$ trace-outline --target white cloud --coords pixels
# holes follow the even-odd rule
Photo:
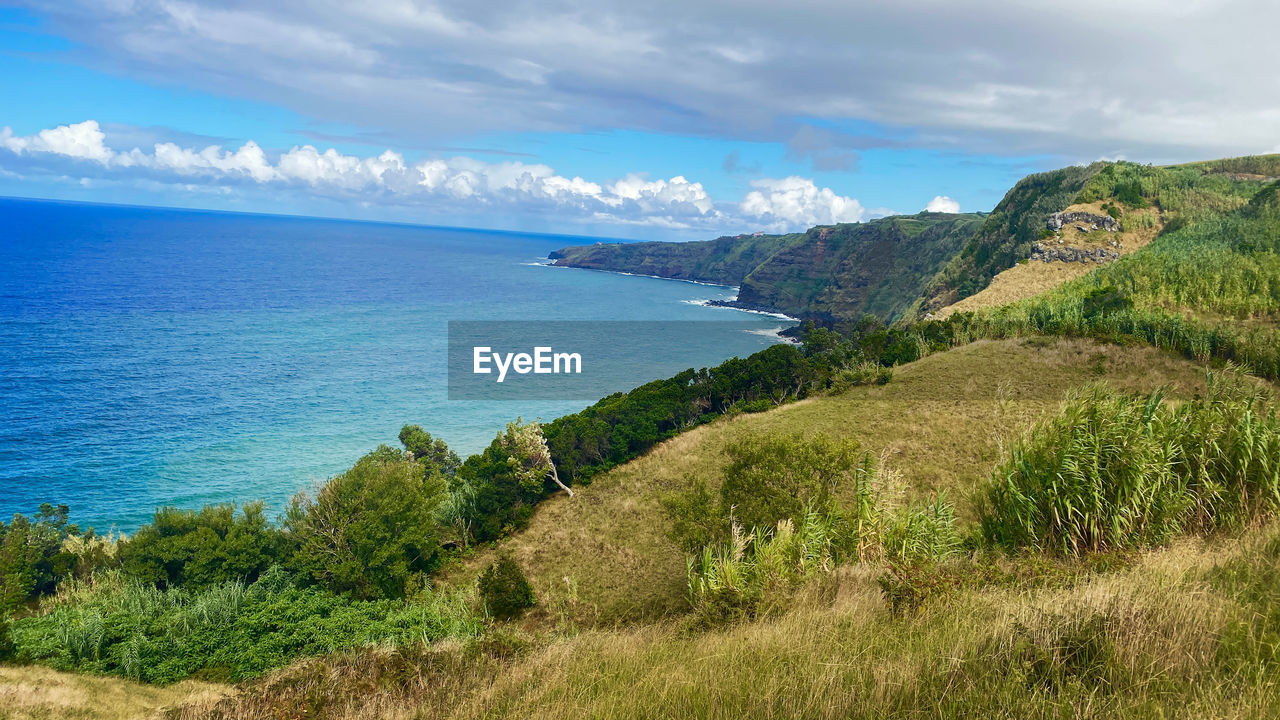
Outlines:
[[[130,165],[145,166],[152,165],[159,168],[168,169],[183,175],[213,170],[216,174],[232,174],[241,173],[258,182],[266,182],[276,178],[278,174],[268,161],[262,149],[254,141],[250,141],[234,152],[228,152],[217,146],[209,146],[198,152],[191,149],[182,148],[172,143],[159,143],[154,146],[154,153],[150,158],[136,149],[130,160]]]
[[[866,210],[856,199],[838,195],[829,188],[820,188],[810,179],[793,176],[782,179],[766,178],[752,181],[751,185],[755,189],[747,194],[740,204],[740,210],[744,215],[762,220],[765,228],[780,231],[815,225],[854,222],[859,222],[866,216]]]
[[[90,120],[17,137],[9,127],[0,130],[0,171],[23,170],[52,177],[72,174],[87,179],[169,184],[186,192],[244,193],[293,192],[360,203],[418,207],[429,213],[443,206],[469,212],[540,213],[568,221],[638,225],[716,233],[746,229],[797,231],[813,225],[861,221],[867,213],[858,201],[801,177],[755,179],[750,192],[738,204],[716,203],[702,184],[682,176],[654,180],[635,172],[606,183],[559,175],[551,166],[513,161],[491,163],[464,156],[427,158],[410,165],[402,154],[389,150],[375,156],[362,157],[305,144],[271,155],[251,139],[232,151],[215,144],[198,149],[167,142],[155,143],[150,153],[138,148],[123,152],[110,148],[97,121]]]
[[[924,209],[926,212],[951,213],[957,213],[961,212],[960,206],[959,202],[948,196],[938,195],[928,202]]]
[[[110,161],[115,154],[104,145],[105,135],[95,120],[90,120],[80,123],[60,126],[50,129],[43,129],[33,136],[17,138],[7,126],[0,134],[0,145],[16,153],[30,152],[39,153],[50,153],[75,158],[94,160],[104,164]]]

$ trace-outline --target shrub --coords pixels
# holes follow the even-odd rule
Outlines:
[[[501,620],[512,620],[534,605],[533,591],[521,568],[510,555],[503,554],[483,572],[478,581],[478,585],[481,598],[489,615]]]
[[[687,552],[698,552],[704,547],[720,541],[730,534],[730,519],[720,509],[716,494],[711,491],[702,477],[690,477],[686,479],[688,485],[684,490],[663,495],[660,500],[664,513],[670,524],[668,537]]]
[[[161,590],[114,573],[102,573],[91,583],[72,583],[39,615],[14,622],[18,660],[47,664],[59,669],[115,674],[152,682],[171,682],[194,676],[223,681],[251,678],[302,657],[373,645],[400,646],[475,635],[481,629],[464,596],[426,593],[410,602],[391,600],[362,601],[336,595],[320,588],[299,586],[287,572],[273,567],[251,586],[232,581],[196,593],[180,588]]]
[[[724,469],[724,478],[721,488],[720,508],[723,515],[731,514],[738,523],[749,528],[770,528],[787,519],[797,520],[803,517],[807,507],[828,513],[834,510],[836,490],[852,489],[855,494],[868,493],[869,456],[859,452],[857,444],[851,441],[837,441],[821,435],[808,439],[798,435],[777,437],[754,437],[733,444],[726,450],[729,460]]]
[[[238,514],[234,505],[208,505],[197,511],[168,507],[156,510],[152,523],[142,527],[130,538],[120,544],[118,554],[125,574],[140,581],[162,587],[188,586],[196,590],[234,580],[251,583],[267,568],[286,559],[286,543],[279,530],[265,519],[263,502],[245,504]]]
[[[791,593],[806,580],[833,570],[837,563],[837,526],[833,519],[813,510],[804,513],[798,526],[789,519],[782,520],[772,529],[761,529],[745,534],[735,523],[727,540],[704,548],[701,553],[690,558],[687,567],[689,600],[699,621],[708,625],[717,625],[755,617],[763,611],[786,606]]]
[[[870,454],[859,452],[856,443],[819,436],[809,439],[798,436],[752,437],[729,446],[719,493],[713,493],[702,478],[690,478],[685,489],[662,496],[661,503],[670,525],[669,538],[688,552],[698,552],[704,547],[728,541],[732,525],[769,532],[781,521],[801,522],[810,510],[832,519],[839,528],[840,552],[861,557],[874,534],[877,521],[873,484],[876,473]],[[848,507],[839,506],[837,496],[853,498]]]
[[[437,470],[406,458],[401,452],[384,445],[357,462],[350,470],[331,479],[313,496],[300,492],[288,510],[287,527],[297,545],[295,565],[316,581],[336,592],[364,599],[403,597],[413,575],[428,572],[437,564],[440,546],[436,512],[445,495],[445,481]]]
[[[1047,547],[1068,553],[1138,547],[1165,542],[1176,533],[1238,526],[1280,505],[1280,423],[1261,392],[1244,380],[1210,374],[1206,397],[1175,407],[1165,402],[1162,391],[1147,395],[1119,394],[1100,385],[1069,398],[1060,414],[1015,445],[1008,458],[998,466],[978,510],[986,540],[1006,547]]]

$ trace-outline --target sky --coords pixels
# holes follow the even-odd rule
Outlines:
[[[897,213],[990,211],[1017,179],[1034,172],[1107,158],[1159,164],[1280,151],[1280,72],[1276,68],[1280,4],[1270,0],[1036,0],[1032,2],[665,0],[346,1],[70,0],[13,3],[0,0],[0,195],[308,215],[645,239],[697,239],[755,231],[786,232]]]

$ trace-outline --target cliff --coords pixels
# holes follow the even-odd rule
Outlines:
[[[862,223],[815,227],[804,233],[784,235],[743,235],[689,243],[642,242],[568,247],[551,254],[556,265],[635,273],[740,286],[740,293],[734,306],[782,312],[797,317],[834,322],[854,320],[869,312],[890,320],[902,314],[919,296],[929,282],[975,232],[983,220],[981,215],[923,213],[912,216],[898,216]]]

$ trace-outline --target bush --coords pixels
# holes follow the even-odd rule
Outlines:
[[[114,674],[163,684],[194,676],[225,682],[255,677],[298,658],[373,645],[400,646],[475,635],[481,628],[464,595],[426,594],[410,602],[393,600],[361,601],[339,596],[320,588],[299,586],[288,572],[273,567],[251,586],[232,581],[196,593],[180,588],[161,590],[114,573],[100,574],[93,583],[73,583],[41,614],[14,622],[18,660],[48,664],[58,669]]]
[[[747,528],[771,528],[783,520],[797,520],[803,517],[807,507],[828,514],[834,510],[836,490],[850,488],[856,493],[868,492],[869,456],[859,452],[857,444],[851,441],[838,441],[822,436],[807,439],[798,435],[775,437],[755,437],[735,443],[727,449],[728,458],[720,493],[720,510],[726,516],[731,512],[736,522]]]
[[[705,547],[700,554],[689,559],[687,568],[689,600],[699,621],[709,626],[751,618],[773,609],[786,607],[793,591],[808,579],[833,571],[838,562],[838,523],[832,518],[811,509],[802,515],[799,524],[785,518],[772,529],[761,529],[745,534],[735,524],[727,541]]]
[[[251,584],[270,566],[284,561],[287,553],[285,537],[265,519],[263,502],[245,504],[238,514],[234,505],[208,505],[197,511],[168,507],[156,510],[152,523],[141,528],[130,538],[120,544],[118,554],[125,573],[134,579],[160,587],[186,586],[197,590],[235,580]]]
[[[733,525],[755,531],[754,537],[762,537],[784,520],[799,523],[813,510],[836,523],[839,540],[837,551],[860,558],[875,539],[879,523],[873,485],[877,471],[869,454],[859,452],[855,442],[835,441],[820,435],[810,439],[798,436],[752,437],[729,446],[719,493],[713,493],[702,478],[690,478],[686,489],[662,496],[661,503],[670,525],[669,538],[688,552],[699,552],[706,546],[719,545],[729,540]],[[837,502],[837,496],[853,499],[847,507]]]
[[[487,612],[493,617],[504,621],[513,619],[522,614],[524,610],[534,605],[534,598],[532,589],[520,566],[508,554],[503,554],[483,572],[478,581],[479,592]]]
[[[311,578],[335,592],[365,599],[403,597],[413,575],[428,572],[437,565],[440,547],[436,510],[445,497],[445,481],[437,470],[406,458],[401,452],[384,445],[357,462],[350,470],[329,480],[313,497],[300,492],[288,510],[287,527],[297,547],[294,564]]]

